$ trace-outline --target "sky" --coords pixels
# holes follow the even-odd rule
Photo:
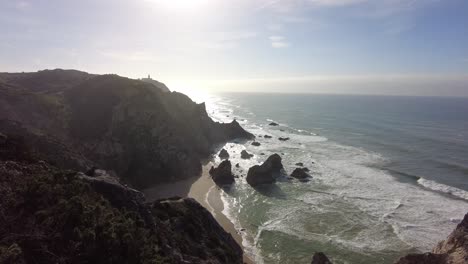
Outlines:
[[[182,90],[197,89],[216,91],[280,92],[415,95],[468,96],[468,0],[127,0],[0,0],[0,71],[34,71],[53,68],[76,69],[98,74],[113,73],[133,78],[140,78],[148,75],[167,84],[170,88]]]

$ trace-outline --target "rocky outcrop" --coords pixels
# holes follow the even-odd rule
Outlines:
[[[265,138],[269,139],[273,137],[269,135],[264,135],[264,139]]]
[[[272,122],[268,124],[271,126],[278,126],[279,124],[275,122]]]
[[[232,174],[231,167],[231,163],[229,160],[225,160],[220,163],[218,167],[216,168],[212,166],[209,172],[212,177],[213,181],[218,185],[228,185],[234,183],[234,175]]]
[[[31,147],[38,150],[45,160],[64,168],[86,171],[93,166],[114,171],[126,182],[138,188],[143,188],[153,184],[188,178],[201,173],[201,159],[208,157],[212,152],[215,145],[239,138],[254,139],[253,135],[244,130],[236,120],[225,124],[212,121],[208,115],[204,104],[197,104],[181,93],[173,92],[163,92],[152,84],[115,75],[95,75],[74,71],[54,70],[35,73],[1,74],[3,82],[0,82],[0,132],[8,132],[23,137]]]
[[[403,257],[398,260],[395,264],[419,264],[423,263],[432,264],[464,264],[468,263],[468,212],[462,221],[456,228],[447,238],[446,240],[439,242],[437,246],[430,253],[418,254],[411,254]]]
[[[244,159],[249,159],[255,155],[249,153],[245,150],[242,150],[241,153],[241,158]]]
[[[256,146],[260,146],[261,144],[259,142],[255,141],[251,143],[251,145]]]
[[[249,168],[246,180],[252,186],[256,186],[262,184],[266,184],[275,183],[276,179],[281,173],[283,166],[281,162],[281,157],[277,154],[273,154],[261,165],[256,165]]]
[[[316,253],[315,253],[312,259],[312,260],[311,264],[332,264],[332,263],[328,258],[323,252],[318,252]]]
[[[294,178],[302,180],[307,179],[312,177],[302,168],[296,168],[291,174],[290,176]]]
[[[162,200],[149,204],[143,203],[143,195],[139,192],[122,185],[108,174],[99,172],[95,177],[69,170],[63,170],[44,162],[36,159],[36,155],[28,150],[27,146],[13,138],[7,137],[8,144],[0,143],[0,192],[2,199],[0,210],[1,219],[0,232],[0,263],[188,263],[220,264],[225,263],[242,263],[242,251],[230,234],[224,231],[209,212],[192,199],[174,199]]]
[[[302,166],[301,167],[305,165],[301,162],[299,162],[294,165],[298,166]]]
[[[287,137],[279,137],[278,139],[281,141],[287,141],[291,138]]]
[[[228,159],[230,156],[226,149],[223,148],[218,155],[220,157],[218,158],[224,159]]]

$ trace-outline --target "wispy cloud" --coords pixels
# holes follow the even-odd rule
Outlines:
[[[250,31],[227,31],[223,32],[211,32],[206,34],[202,36],[202,40],[195,42],[195,46],[203,48],[211,49],[220,50],[232,49],[238,47],[242,42],[256,37],[258,33]]]
[[[269,37],[271,44],[271,46],[274,48],[285,48],[290,46],[290,43],[287,42],[283,36],[271,36]]]

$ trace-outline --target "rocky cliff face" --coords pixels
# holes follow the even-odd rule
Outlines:
[[[137,191],[122,185],[103,171],[96,171],[92,177],[72,170],[62,170],[43,161],[39,161],[26,144],[19,139],[0,134],[0,195],[2,199],[0,206],[0,263],[168,263],[204,263],[208,264],[225,263],[242,263],[242,251],[231,236],[222,229],[209,212],[192,199],[182,199],[178,198],[158,201],[151,204],[145,204],[143,195]]]
[[[463,220],[452,233],[448,236],[446,240],[439,242],[437,246],[430,253],[418,254],[411,254],[401,258],[395,264],[419,264],[423,263],[432,264],[464,264],[468,263],[468,214],[466,214]]]
[[[204,104],[196,104],[183,94],[175,92],[164,92],[152,84],[114,75],[95,75],[74,71],[53,70],[34,73],[0,74],[0,132],[9,133],[13,132],[27,140],[33,148],[38,148],[44,159],[61,167],[86,170],[94,166],[113,171],[127,182],[137,187],[144,187],[152,184],[190,177],[201,172],[200,159],[207,157],[211,152],[213,145],[237,138],[253,138],[253,135],[243,130],[236,121],[228,124],[213,122],[207,114]]]

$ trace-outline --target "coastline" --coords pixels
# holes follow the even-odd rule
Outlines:
[[[172,183],[162,184],[143,190],[147,201],[153,201],[157,199],[170,197],[172,196],[189,197],[194,199],[209,211],[226,232],[230,233],[237,243],[244,249],[242,242],[243,238],[232,222],[223,214],[224,205],[221,196],[221,189],[210,179],[209,170],[212,166],[212,162],[208,162],[202,166],[202,173],[200,177],[195,177],[184,180],[178,181]],[[254,264],[254,261],[249,258],[244,253],[243,262],[247,264]]]

